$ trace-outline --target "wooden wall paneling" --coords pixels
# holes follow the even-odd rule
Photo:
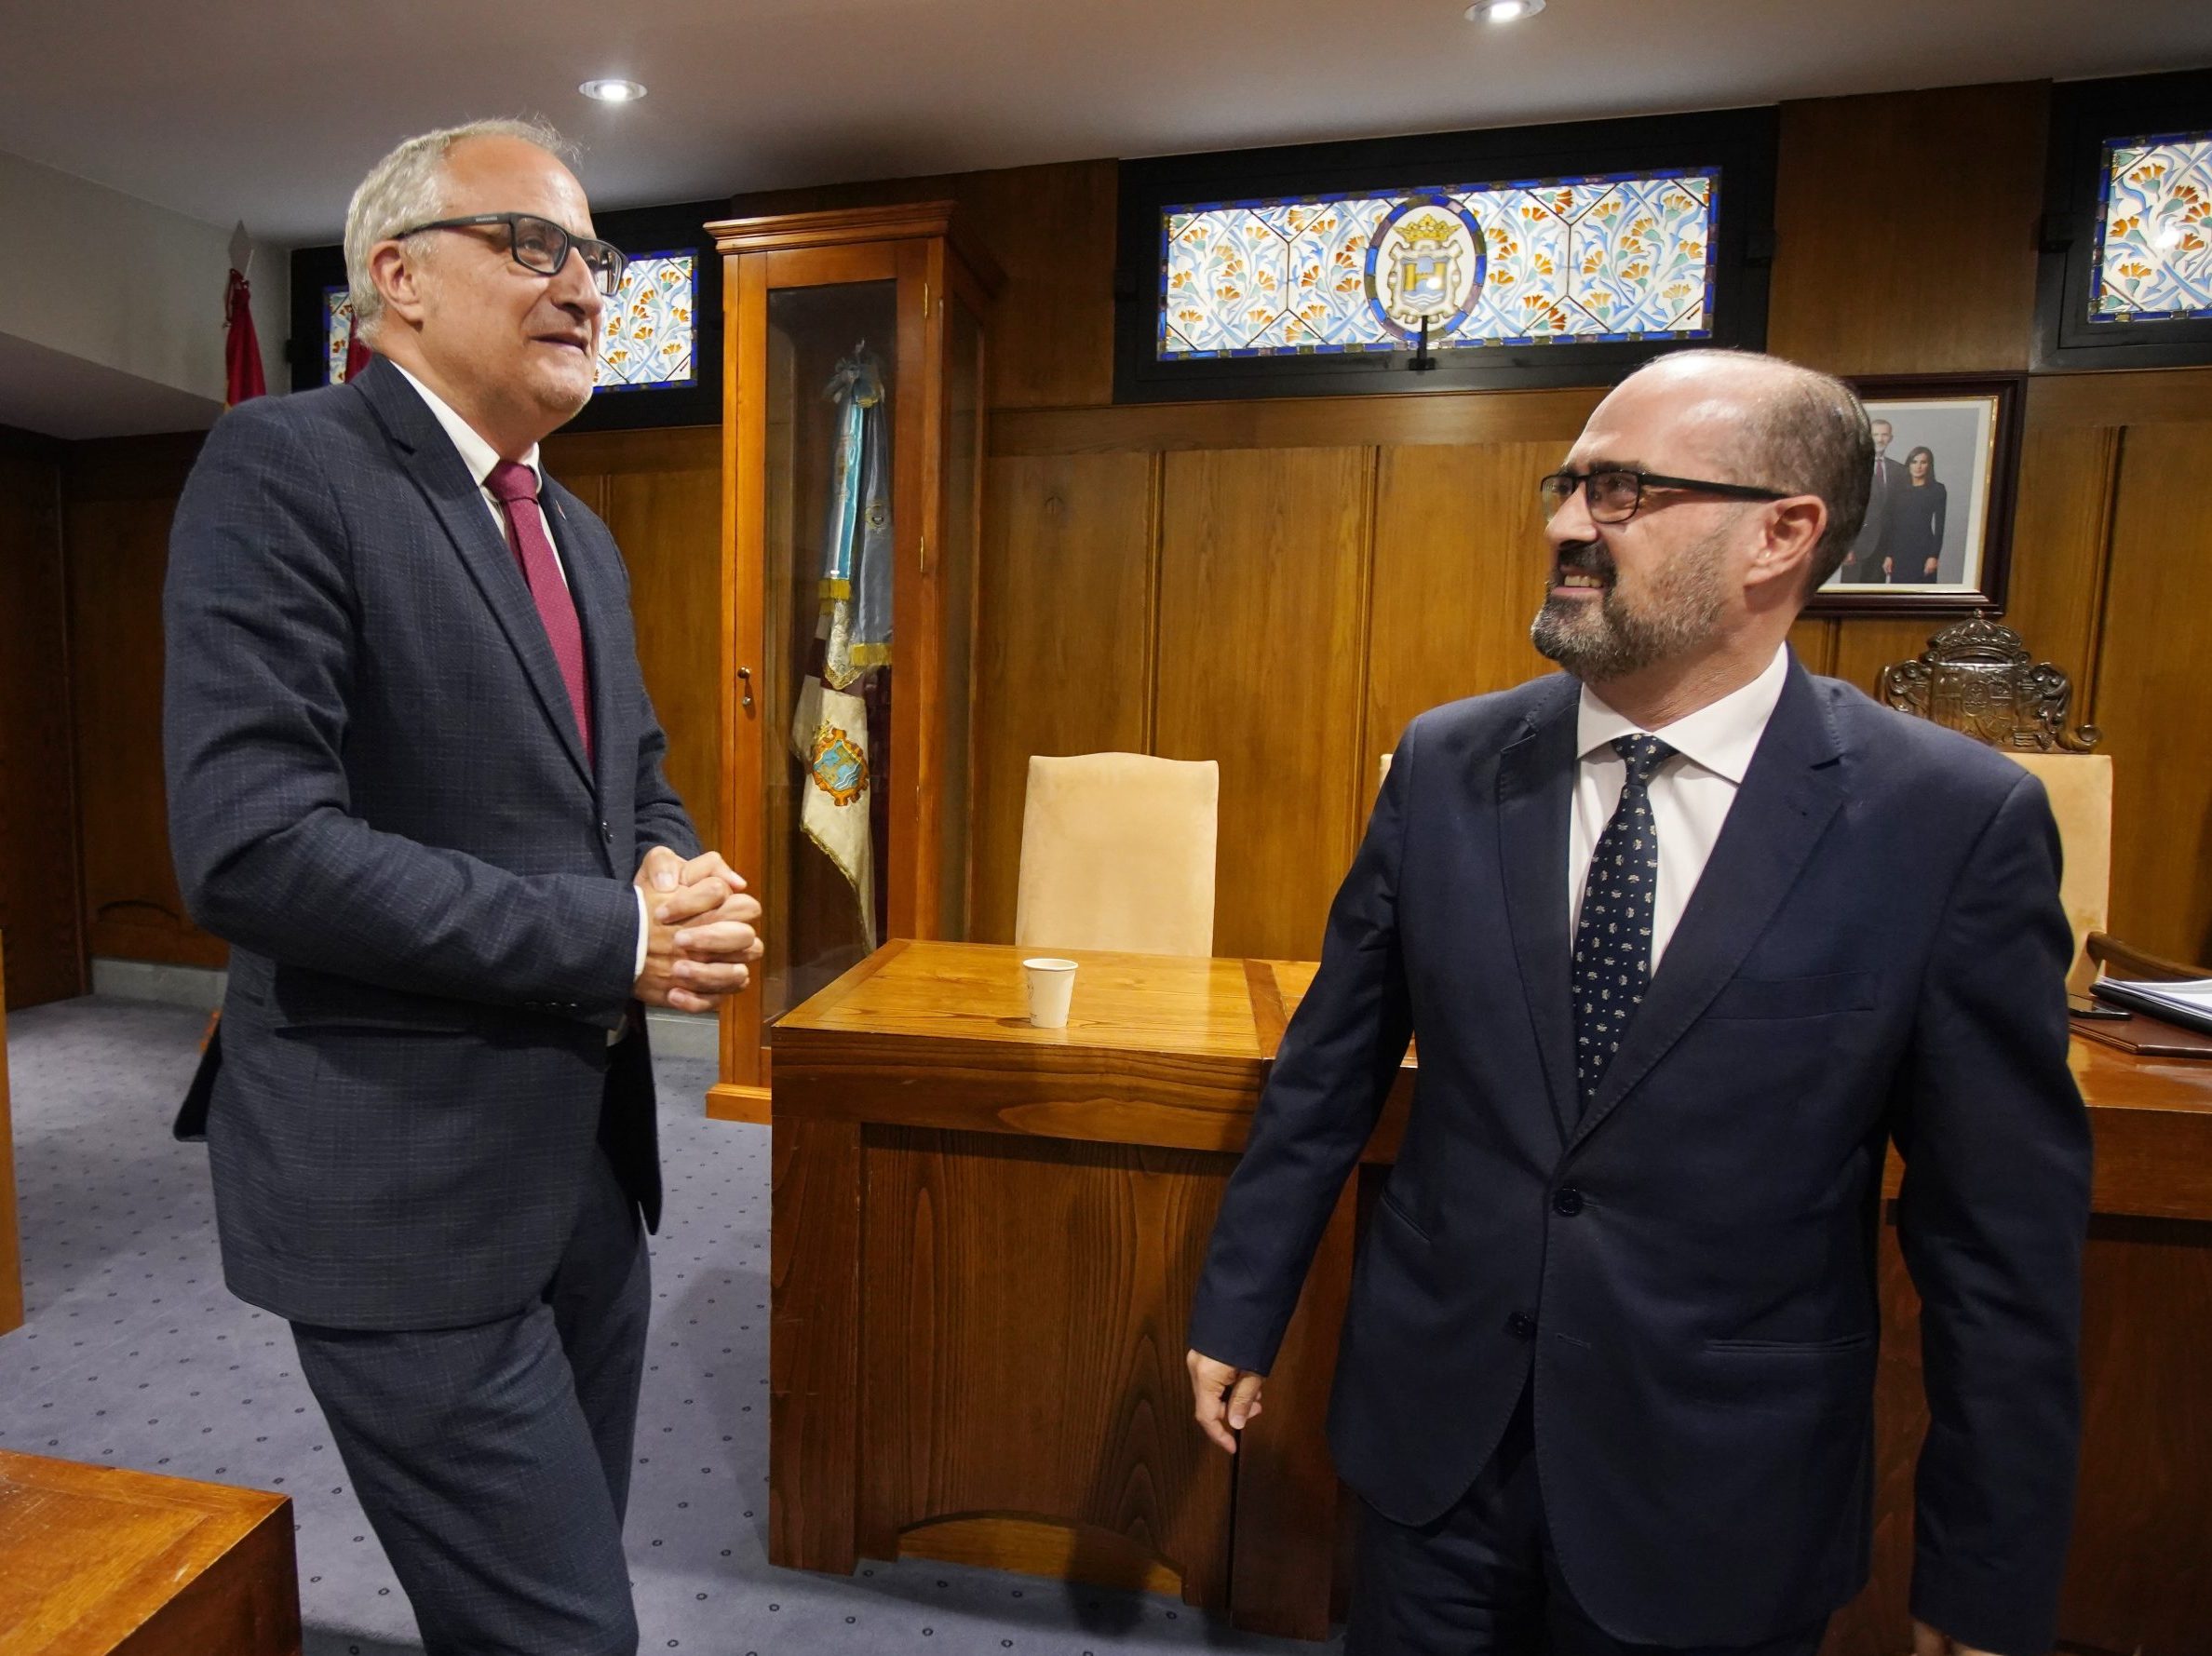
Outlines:
[[[894,1557],[910,1529],[919,1551],[932,1551],[924,1527],[949,1519],[1046,1517],[1043,1527],[1097,1530],[1127,1543],[1127,1557],[1166,1565],[1190,1603],[1226,1608],[1232,1464],[1190,1426],[1183,1331],[1207,1235],[1232,1161],[1221,1155],[1113,1145],[1041,1142],[912,1128],[867,1127],[865,1138],[860,1536],[863,1554]],[[1062,1325],[1047,1337],[1009,1346],[1006,1330],[1035,1324],[1037,1307],[1061,1307]],[[998,1262],[985,1273],[960,1265],[980,1259]]]
[[[77,856],[77,814],[70,711],[67,616],[61,514],[61,447],[0,432],[0,926],[9,940],[4,992],[20,1007],[81,994],[86,989]]]
[[[1139,405],[1008,412],[992,419],[989,438],[993,454],[1078,453],[1140,449],[1155,451],[1269,449],[1408,444],[1478,444],[1513,441],[1557,443],[1541,470],[1551,470],[1605,393],[1602,388],[1573,387],[1490,392],[1343,396],[1300,398],[1256,397],[1231,401]]]
[[[1359,820],[1349,781],[1359,763],[1371,449],[1186,451],[1167,456],[1163,482],[1156,751],[1168,758],[1219,760],[1221,767],[1221,845],[1215,951],[1225,956],[1316,958],[1328,906],[1348,865]]]
[[[2212,421],[2212,368],[2040,375],[2030,381],[2028,401],[2030,431],[2038,425],[2124,425]]]
[[[669,745],[668,773],[708,847],[722,846],[718,730],[720,680],[719,557],[721,487],[719,426],[577,434],[547,444],[550,467],[572,489],[571,470],[598,484],[594,508],[607,521],[628,566],[639,659]]]
[[[1006,277],[990,316],[989,406],[994,409],[1080,406],[1109,403],[1112,398],[1113,269],[1115,256],[1117,162],[1092,160],[973,173],[926,176],[741,195],[731,200],[733,218],[951,198],[958,202],[981,245],[998,263]]]
[[[2205,671],[2206,617],[2212,614],[2212,502],[2185,482],[2212,473],[2212,423],[2142,425],[2125,431],[2120,459],[2094,710],[2113,760],[2115,785],[2111,930],[2131,943],[2168,958],[2212,963],[2212,676]]]
[[[2038,230],[2043,204],[2049,86],[2032,81],[1785,103],[1781,109],[1775,209],[1776,253],[1770,287],[1768,349],[1837,374],[1868,375],[2027,369],[2033,331]]]
[[[997,458],[987,463],[975,685],[972,936],[982,941],[1012,941],[1028,761],[1032,756],[1146,749],[1153,677],[1154,507],[1156,459],[1144,453]]]
[[[2122,436],[2118,428],[2058,426],[2037,421],[2031,409],[2023,442],[2021,472],[2014,521],[2010,586],[2003,622],[2018,632],[2039,661],[2050,660],[2068,673],[2075,684],[2074,721],[2082,722],[2094,687],[2097,631],[2100,624]]]
[[[70,574],[71,691],[80,809],[87,941],[95,956],[215,966],[227,961],[226,945],[191,923],[176,882],[168,838],[160,731],[163,656],[161,601],[170,520],[202,436],[181,436],[73,444],[64,475],[64,537]]]
[[[1113,395],[1113,271],[1116,254],[1117,162],[1105,159],[964,174],[956,183],[954,196],[970,214],[978,237],[999,262],[1007,278],[991,309],[988,397],[993,408],[1043,408],[1111,403]]]
[[[20,1326],[24,1318],[17,1196],[14,1169],[13,1138],[7,1043],[7,936],[0,933],[0,1335]]]
[[[860,1126],[837,1122],[777,1121],[772,1135],[773,1225],[771,1241],[770,1435],[771,1466],[768,1547],[773,1564],[848,1574],[856,1563],[859,1292],[862,1154]]]
[[[1462,446],[1394,446],[1382,450],[1375,518],[1372,624],[1367,679],[1367,738],[1359,770],[1368,799],[1374,793],[1380,753],[1393,750],[1407,723],[1418,713],[1449,701],[1513,686],[1556,668],[1529,642],[1529,627],[1546,593],[1550,558],[1534,483],[1559,462],[1560,445],[1547,441]]]
[[[1806,669],[1814,674],[1835,676],[1840,622],[1835,618],[1802,617],[1791,628],[1788,642]]]

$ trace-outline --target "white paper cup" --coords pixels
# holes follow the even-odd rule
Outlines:
[[[1063,1029],[1068,1021],[1078,963],[1067,959],[1041,957],[1023,960],[1022,964],[1026,980],[1030,1023],[1040,1029]]]

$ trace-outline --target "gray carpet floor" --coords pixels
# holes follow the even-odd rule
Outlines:
[[[204,1151],[170,1139],[167,1123],[192,1070],[203,1014],[91,998],[9,1014],[9,1046],[28,1323],[0,1340],[0,1447],[282,1491],[293,1497],[307,1656],[397,1656],[420,1649],[411,1612],[350,1489],[279,1320],[231,1298],[222,1284]],[[709,1066],[669,1060],[661,1065],[668,1218],[653,1248],[656,1308],[627,1537],[646,1650],[749,1656],[821,1652],[1070,1656],[1208,1649],[1315,1656],[1336,1648],[1239,1636],[1176,1601],[920,1561],[867,1565],[850,1579],[778,1570],[765,1560],[769,1155],[766,1129],[707,1121],[698,1110]]]

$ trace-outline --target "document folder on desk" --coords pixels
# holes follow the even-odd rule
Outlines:
[[[2128,980],[2099,980],[2091,992],[2101,1001],[2124,1008],[2136,1016],[2118,1024],[2076,1018],[2071,1026],[2078,1035],[2148,1056],[2212,1058],[2212,980],[2146,982]]]

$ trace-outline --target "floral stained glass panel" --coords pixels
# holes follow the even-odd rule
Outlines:
[[[343,286],[325,288],[323,307],[326,325],[326,354],[329,384],[337,384],[344,382],[352,317],[348,289]]]
[[[2131,322],[2212,318],[2212,132],[2111,141],[2106,144],[2100,172],[2099,228],[2090,312],[2091,322]]]
[[[638,389],[693,384],[695,381],[695,254],[673,253],[636,257],[630,261],[621,289],[608,306],[597,381],[600,390]]]
[[[1404,349],[1426,329],[1432,349],[1710,337],[1715,270],[1713,237],[1720,179],[1710,169],[1427,188],[1381,195],[1221,203],[1169,208],[1161,216],[1161,315],[1156,349],[1160,360]]]

